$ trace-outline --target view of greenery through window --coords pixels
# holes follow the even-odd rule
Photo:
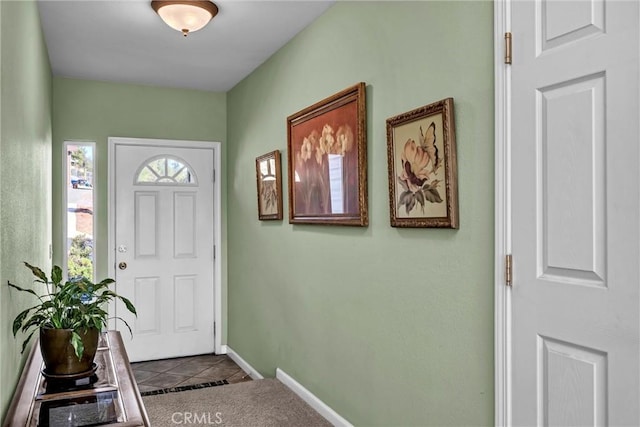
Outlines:
[[[66,142],[67,164],[66,172],[67,198],[66,204],[67,208],[67,269],[69,278],[85,277],[92,281],[94,277],[93,236],[93,199],[94,157],[92,145],[72,144]]]

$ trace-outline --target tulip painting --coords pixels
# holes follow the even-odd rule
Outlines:
[[[453,123],[453,100],[451,98],[387,119],[387,128],[391,221],[391,226],[402,227],[444,227],[457,228],[457,193],[455,151],[455,135]]]
[[[297,191],[296,206],[299,212],[311,214],[341,214],[353,207],[357,208],[357,199],[353,200],[354,193],[348,190],[348,179],[343,179],[347,172],[346,165],[353,161],[353,131],[349,123],[338,124],[337,133],[331,124],[319,122],[318,129],[313,129],[307,137],[303,137],[299,152],[295,152],[295,172]]]
[[[366,185],[366,137],[364,91],[364,83],[361,83],[288,117],[288,150],[290,223],[301,223],[353,225],[363,226],[367,224]]]

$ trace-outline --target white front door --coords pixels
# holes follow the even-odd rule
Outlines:
[[[638,1],[571,0],[512,1],[513,63],[511,67],[511,218],[513,266],[513,287],[511,293],[511,350],[512,424],[516,426],[536,425],[571,426],[640,425],[639,276],[640,214],[639,157],[639,5]]]
[[[209,353],[214,352],[214,284],[213,149],[119,144],[115,146],[115,178],[114,187],[116,291],[130,299],[137,309],[137,318],[130,314],[121,303],[116,305],[116,315],[126,320],[133,330],[133,340],[124,339],[129,359],[136,361]],[[115,322],[125,338],[130,334],[122,322]]]

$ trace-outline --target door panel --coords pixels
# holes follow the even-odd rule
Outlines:
[[[539,409],[538,419],[543,421],[541,425],[556,426],[568,426],[572,425],[583,426],[595,425],[602,426],[607,425],[607,354],[597,350],[577,346],[574,344],[539,336],[538,341],[538,360],[542,363],[539,368],[538,381],[540,387],[538,399],[542,404]]]
[[[514,266],[511,311],[512,425],[639,425],[640,377],[640,304],[638,259],[640,255],[639,206],[638,56],[640,51],[638,2],[577,0],[573,1],[512,1],[513,63],[511,67],[511,242]]]
[[[578,40],[604,33],[604,24],[605,4],[604,0],[559,1],[555,0],[543,1],[539,0],[536,5],[538,16],[537,24],[538,54],[545,52],[564,45],[568,45]]]
[[[116,305],[116,314],[128,321],[133,331],[133,340],[124,340],[131,361],[148,360],[214,352],[214,331],[213,186],[213,150],[204,148],[158,147],[120,144],[115,147],[116,174],[115,203],[116,284],[119,293],[132,300],[138,311],[137,318],[129,314],[122,305]]]
[[[157,240],[158,230],[157,226],[158,220],[157,216],[158,212],[157,203],[158,205],[158,192],[143,192],[137,191],[134,193],[135,201],[135,249],[136,258],[156,258],[158,253]]]
[[[197,276],[191,275],[186,276],[178,276],[174,277],[174,310],[175,314],[174,321],[174,327],[176,331],[192,331],[197,329],[196,318],[195,313],[197,309],[196,303],[197,299]]]
[[[174,195],[173,205],[174,211],[173,223],[174,235],[174,258],[197,258],[196,241],[197,208],[196,203],[197,195],[193,192],[176,192]]]
[[[158,309],[160,302],[160,277],[136,277],[133,282],[134,286],[133,300],[138,314],[136,318],[131,325],[134,333],[137,336],[144,334],[158,335],[161,333],[160,312]]]
[[[539,159],[537,172],[538,180],[537,187],[540,192],[538,207],[542,210],[538,213],[542,242],[538,261],[541,268],[540,275],[551,280],[569,283],[604,286],[605,255],[603,250],[606,239],[605,212],[605,136],[604,75],[598,74],[537,90],[536,96],[538,124],[537,155]],[[568,189],[572,190],[567,198]]]

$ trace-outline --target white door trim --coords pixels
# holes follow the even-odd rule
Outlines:
[[[108,275],[115,278],[115,195],[113,190],[115,186],[115,149],[117,145],[160,146],[183,148],[209,148],[214,150],[214,168],[215,172],[214,189],[214,242],[216,249],[216,255],[214,261],[214,299],[213,303],[215,328],[214,329],[214,350],[216,354],[223,354],[222,335],[223,325],[222,308],[222,259],[221,222],[221,143],[208,141],[167,140],[163,139],[150,139],[119,137],[108,137]],[[114,307],[110,304],[109,313],[112,317]],[[114,328],[114,324],[110,322],[110,328]]]
[[[511,169],[510,154],[511,98],[510,87],[511,83],[510,66],[505,64],[505,33],[511,31],[511,0],[494,0],[494,45],[495,93],[495,261],[494,285],[495,289],[495,329],[494,333],[495,407],[494,421],[496,426],[511,426],[511,345],[510,326],[511,290],[505,284],[505,263],[506,255],[511,253],[511,232],[510,219],[511,215],[510,184]]]

